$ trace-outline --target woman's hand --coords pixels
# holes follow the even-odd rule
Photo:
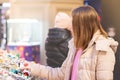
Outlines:
[[[21,59],[20,64],[20,69],[23,70],[29,70],[30,67],[29,66],[30,62],[27,61],[23,59]]]
[[[23,71],[26,70],[31,71],[31,65],[34,64],[35,64],[35,62],[31,62],[26,60],[23,60],[20,65],[20,69]]]

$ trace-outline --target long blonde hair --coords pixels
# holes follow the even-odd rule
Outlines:
[[[76,48],[80,48],[85,49],[88,45],[93,36],[95,32],[99,29],[102,35],[103,34],[106,38],[107,36],[107,34],[102,27],[99,18],[98,20],[98,15],[94,8],[93,8],[90,6],[82,6],[77,8],[72,11],[72,19],[73,31],[73,35],[74,41]]]

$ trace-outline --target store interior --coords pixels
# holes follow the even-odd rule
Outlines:
[[[120,39],[120,27],[119,29],[120,23],[119,25],[120,18],[120,14],[119,16],[120,11],[118,7],[120,7],[120,1],[116,0],[116,2],[112,0],[68,0],[0,0],[0,48],[4,49],[13,54],[20,54],[19,56],[22,58],[24,58],[29,61],[34,61],[41,64],[48,65],[46,64],[45,45],[45,40],[47,36],[49,28],[50,28],[54,27],[54,23],[55,15],[59,12],[64,12],[68,14],[69,15],[71,15],[71,11],[75,8],[84,4],[93,6],[97,11],[101,18],[102,23],[105,30],[109,33],[109,31],[112,31],[109,36],[115,38],[119,43]],[[120,46],[119,48],[118,46],[117,57],[119,57]]]
[[[13,54],[11,55],[7,54],[1,57],[0,60],[2,61],[1,63],[2,67],[4,64],[4,68],[8,70],[7,71],[1,69],[4,69],[2,68],[0,68],[0,72],[4,74],[0,75],[0,79],[5,80],[15,80],[10,78],[10,76],[15,76],[14,77],[15,79],[16,80],[17,77],[21,79],[18,80],[23,80],[22,78],[29,80],[31,77],[31,75],[29,78],[28,72],[27,73],[27,77],[25,76],[23,72],[22,74],[18,72],[18,67],[14,67],[19,65],[17,65],[19,61],[20,60],[15,60],[17,58],[12,55],[16,55],[18,59],[19,58],[24,58],[24,59],[29,61],[33,61],[36,63],[47,65],[46,61],[45,48],[45,42],[48,32],[49,28],[55,27],[54,26],[54,19],[57,13],[60,12],[64,12],[68,14],[69,15],[71,15],[71,10],[77,7],[78,6],[83,5],[83,0],[68,0],[70,1],[66,0],[0,0],[0,48],[6,50],[8,51],[6,52]],[[9,76],[6,77],[5,78],[4,71],[8,76],[8,73],[10,73]],[[7,63],[9,64],[6,64],[10,66],[9,71],[5,63]],[[11,72],[17,74],[19,73],[20,75],[21,76],[11,74]],[[15,64],[11,66],[11,62],[15,62]],[[11,60],[10,63],[9,62],[9,60]],[[15,59],[13,59],[14,57]],[[8,79],[6,78],[8,77]],[[8,60],[5,60],[6,59]]]
[[[48,29],[54,27],[54,21],[55,15],[59,12],[65,12],[70,15],[71,14],[71,10],[78,6],[83,5],[83,1],[82,0],[78,1],[78,0],[73,1],[71,0],[67,1],[63,0],[56,0],[58,1],[52,0],[15,0],[5,1],[3,0],[3,3],[1,0],[1,16],[2,14],[1,20],[1,24],[5,25],[4,26],[4,37],[3,35],[4,40],[2,40],[1,47],[1,48],[6,49],[6,48],[10,51],[14,52],[15,54],[13,46],[18,46],[18,47],[22,46],[21,48],[25,48],[23,46],[28,45],[30,46],[31,44],[31,47],[36,45],[40,47],[39,51],[40,53],[40,59],[41,64],[46,64],[44,45],[46,37],[47,37]]]

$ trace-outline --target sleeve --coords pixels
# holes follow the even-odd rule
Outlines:
[[[66,67],[57,68],[53,68],[51,67],[38,64],[33,64],[29,65],[31,66],[31,73],[33,76],[37,76],[44,79],[51,80],[64,80],[65,68]]]
[[[115,53],[110,49],[107,51],[100,51],[99,50],[97,59],[96,72],[96,76],[97,80],[113,80],[113,73],[115,62]]]
[[[44,78],[48,80],[64,80],[64,79],[66,72],[66,68],[68,70],[67,64],[68,65],[70,65],[68,66],[73,65],[69,63],[71,62],[69,62],[71,58],[69,57],[72,57],[71,54],[72,56],[71,51],[72,49],[69,47],[69,50],[67,58],[66,58],[61,67],[55,68],[53,68],[51,67],[38,64],[34,64],[32,63],[30,64],[31,74],[35,76],[37,76],[41,78]],[[71,46],[70,44],[69,42],[69,46]]]

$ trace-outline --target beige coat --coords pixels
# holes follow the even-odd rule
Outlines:
[[[100,31],[97,31],[94,35],[88,46],[83,52],[79,60],[79,64],[77,74],[77,80],[113,80],[113,72],[115,61],[115,53],[118,43],[112,39],[110,38],[107,39],[103,37],[100,33]],[[68,56],[64,62],[63,63],[62,67],[58,68],[52,68],[50,67],[37,64],[30,64],[32,75],[34,75],[38,76],[42,78],[45,78],[49,80],[69,80],[71,68],[73,62],[73,58],[75,54],[75,50],[76,50],[73,43],[73,41],[72,39],[69,43],[69,51]]]

